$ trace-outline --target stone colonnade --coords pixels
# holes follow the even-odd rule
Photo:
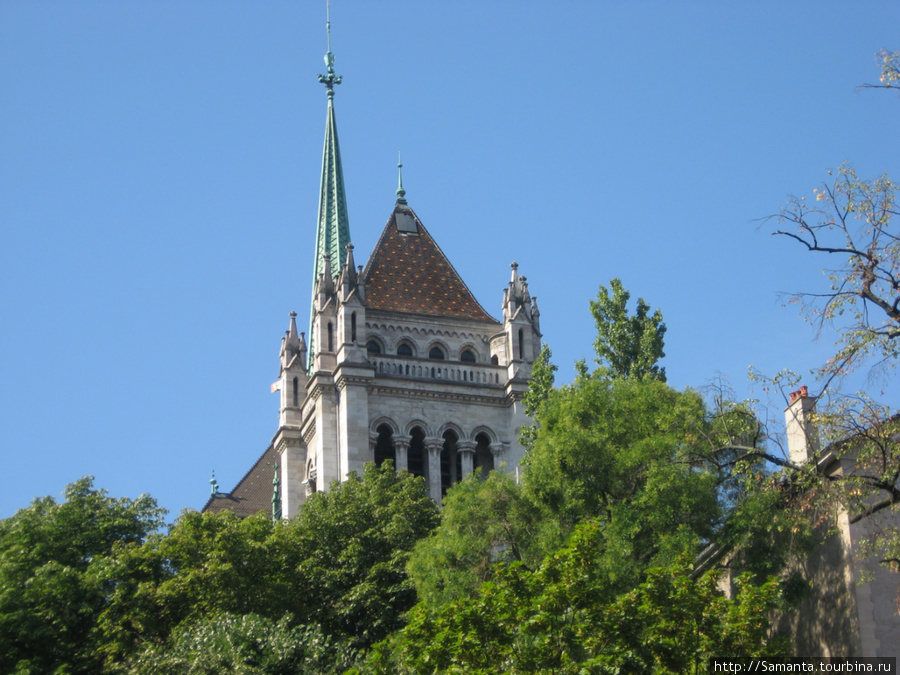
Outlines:
[[[444,437],[425,437],[421,439],[427,461],[420,472],[410,468],[409,454],[414,436],[403,434],[394,434],[391,429],[390,437],[395,467],[398,471],[404,470],[413,472],[426,478],[430,497],[440,505],[443,491],[441,460],[443,454],[447,449],[448,439]],[[453,482],[465,479],[474,473],[478,443],[474,440],[453,440],[453,447],[459,456],[461,473]],[[489,442],[487,446],[490,452],[492,468],[499,465],[504,449],[501,443]],[[378,430],[370,432],[370,452],[377,463],[384,459],[378,455],[377,448],[381,435]],[[386,426],[379,424],[379,430]],[[479,436],[488,436],[482,432]]]

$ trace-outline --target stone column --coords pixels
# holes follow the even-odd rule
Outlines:
[[[397,471],[408,471],[408,451],[411,440],[411,436],[399,435],[392,438],[395,451],[395,463]]]
[[[300,506],[305,500],[306,494],[303,488],[303,484],[307,454],[307,448],[301,437],[298,429],[282,428],[278,432],[274,441],[276,451],[279,455],[281,488],[280,493],[282,514],[283,518],[290,518],[296,515]]]
[[[441,489],[441,473],[440,458],[443,447],[444,440],[441,438],[431,438],[425,440],[425,445],[428,452],[428,473],[429,495],[439,506],[442,500]]]
[[[472,474],[474,469],[474,456],[476,447],[476,443],[472,441],[459,441],[457,444],[457,450],[460,454],[461,458],[462,480],[464,480]]]
[[[500,470],[502,461],[506,453],[506,447],[509,443],[503,442],[490,444],[489,448],[494,460],[494,466],[495,470]]]

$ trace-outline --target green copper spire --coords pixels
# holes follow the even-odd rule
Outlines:
[[[331,50],[329,10],[327,8],[326,25],[328,40],[328,50],[325,56],[327,74],[318,76],[319,81],[327,87],[327,110],[316,240],[313,283],[313,302],[315,302],[315,285],[323,274],[329,274],[332,280],[337,277],[346,259],[347,245],[350,241],[349,226],[337,129],[333,104],[334,86],[341,83],[341,77],[334,75],[334,55]],[[311,365],[316,349],[313,327],[314,304],[311,312],[309,338],[309,362]]]
[[[406,192],[403,187],[402,178],[402,162],[399,149],[398,152],[398,188],[396,192],[397,198],[397,202],[402,204],[406,204],[405,196]]]

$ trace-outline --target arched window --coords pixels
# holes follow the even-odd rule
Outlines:
[[[519,358],[524,360],[525,357],[524,352],[524,334],[522,328],[518,332],[519,356]]]
[[[369,340],[366,345],[368,355],[369,354],[381,354],[381,348],[378,342],[374,340]]]
[[[351,341],[356,343],[357,335],[357,323],[356,314],[354,311],[351,315]]]
[[[400,356],[409,357],[413,356],[412,347],[407,343],[401,343],[397,349],[397,355]]]
[[[374,461],[377,466],[381,466],[384,461],[389,459],[396,463],[395,449],[393,444],[392,431],[388,424],[382,424],[377,428],[378,436],[375,446],[374,453]]]
[[[499,360],[497,355],[492,355],[491,360],[492,365],[497,365],[499,364]]]
[[[462,470],[461,467],[461,459],[457,450],[458,436],[454,431],[450,430],[443,433],[444,442],[441,454],[441,480],[442,496],[445,495],[447,490],[461,479]]]
[[[485,479],[490,471],[494,469],[494,459],[490,449],[491,442],[487,434],[481,432],[476,437],[476,448],[474,460],[475,469],[481,468],[480,478]]]
[[[333,325],[330,321],[327,326],[327,335],[328,351],[330,352],[334,351],[333,344]]]
[[[442,349],[438,346],[435,346],[430,349],[429,354],[429,359],[440,360],[445,360],[445,355]]]
[[[476,359],[475,355],[470,349],[465,349],[460,356],[460,360],[463,362],[475,363]]]
[[[296,407],[299,405],[299,385],[298,378],[294,376],[293,381],[293,406]]]
[[[425,477],[427,464],[425,460],[426,455],[424,442],[425,434],[423,430],[419,427],[414,427],[410,433],[410,445],[408,451],[408,471],[413,475]]]

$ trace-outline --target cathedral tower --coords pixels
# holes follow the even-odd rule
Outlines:
[[[365,266],[357,267],[350,235],[334,105],[334,88],[342,79],[335,75],[329,28],[326,75],[318,76],[327,93],[326,127],[315,241],[314,275],[308,338],[298,331],[294,311],[281,343],[279,378],[272,388],[280,393],[279,426],[270,446],[233,492],[209,502],[215,510],[239,503],[242,513],[265,509],[291,518],[311,493],[324,490],[354,472],[361,473],[366,462],[392,461],[397,469],[423,476],[433,499],[439,503],[449,487],[479,469],[515,471],[525,451],[518,441],[518,431],[527,421],[521,401],[540,347],[539,310],[514,262],[510,280],[502,296],[502,322],[492,317],[479,303],[406,200],[401,165],[394,207]]]

